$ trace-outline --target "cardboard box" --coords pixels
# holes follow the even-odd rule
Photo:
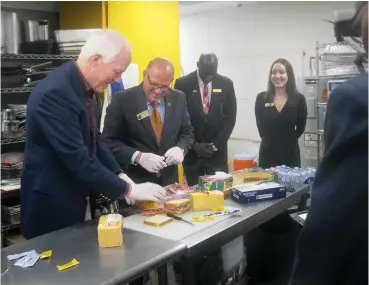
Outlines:
[[[280,184],[273,182],[267,182],[263,183],[255,182],[248,183],[239,185],[232,188],[232,199],[242,204],[247,204],[252,203],[269,200],[281,199],[286,197],[286,187]]]

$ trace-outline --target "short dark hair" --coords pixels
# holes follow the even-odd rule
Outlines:
[[[273,83],[271,79],[272,71],[273,66],[277,63],[279,63],[285,66],[288,78],[288,80],[286,86],[286,92],[288,97],[287,104],[294,106],[298,105],[299,97],[299,93],[296,86],[296,82],[293,69],[292,66],[289,61],[283,58],[279,58],[274,61],[271,66],[270,69],[268,81],[268,86],[267,90],[265,94],[266,98],[266,100],[271,101],[274,99],[275,93],[275,88]]]

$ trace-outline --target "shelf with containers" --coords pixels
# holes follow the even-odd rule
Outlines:
[[[25,129],[26,119],[25,115],[28,98],[33,89],[42,78],[37,78],[36,82],[31,86],[26,86],[30,84],[22,78],[36,74],[41,74],[44,70],[44,77],[50,72],[65,62],[76,59],[78,56],[70,55],[27,54],[1,54],[1,65],[2,87],[0,91],[1,97],[1,140],[2,166],[1,170],[2,174],[1,188],[2,234],[5,232],[10,234],[19,230],[19,220],[20,184],[19,179],[21,168],[18,167],[14,173],[11,172],[13,166],[6,166],[6,159],[3,157],[10,153],[19,154],[24,152],[25,142],[24,127]],[[17,183],[10,182],[18,179]],[[8,205],[11,201],[14,204]],[[4,235],[3,240],[7,239]]]
[[[362,56],[359,46],[354,46],[348,38],[347,41],[336,43],[330,43],[326,44],[316,43],[316,55],[310,59],[310,65],[311,75],[305,78],[305,94],[307,95],[308,109],[311,104],[310,113],[308,110],[308,118],[305,136],[310,138],[314,135],[314,141],[305,141],[304,149],[305,156],[309,157],[305,161],[305,166],[312,166],[316,167],[321,161],[324,155],[325,148],[324,139],[324,125],[329,96],[333,89],[350,78],[358,76],[363,70],[367,70],[367,59]],[[358,57],[362,57],[361,67],[358,64]]]

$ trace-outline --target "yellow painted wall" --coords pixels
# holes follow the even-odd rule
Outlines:
[[[80,29],[99,28],[103,28],[102,21],[103,17],[102,10],[102,1],[59,1],[59,17],[60,29]]]
[[[178,2],[158,2],[108,1],[108,27],[116,30],[122,33],[129,41],[133,48],[133,55],[132,62],[139,65],[140,80],[142,80],[144,70],[151,59],[160,56],[169,58],[173,62],[175,69],[175,77],[180,77],[180,54],[179,31],[179,9]]]

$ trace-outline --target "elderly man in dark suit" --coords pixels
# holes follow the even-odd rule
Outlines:
[[[187,107],[191,118],[191,122],[195,130],[195,143],[193,147],[185,158],[183,164],[188,184],[193,185],[198,184],[198,177],[205,174],[211,175],[218,171],[228,172],[228,167],[227,142],[233,130],[236,120],[237,106],[234,87],[232,80],[217,73],[218,64],[218,60],[215,54],[211,53],[207,53],[201,55],[197,64],[198,70],[176,80],[174,88],[185,93],[187,100]]]
[[[153,182],[164,186],[178,181],[178,172],[177,165],[182,163],[184,157],[193,144],[193,130],[187,110],[185,94],[179,91],[170,88],[174,75],[174,67],[169,60],[162,58],[156,58],[151,61],[144,73],[143,83],[137,86],[114,95],[106,113],[103,134],[109,141],[111,150],[120,165],[134,182]]]
[[[97,217],[94,212],[97,208],[97,197],[101,194],[105,195],[113,201],[117,199],[125,200],[129,203],[136,200],[147,200],[158,201],[164,197],[166,191],[158,185],[150,183],[136,184],[122,171],[99,132],[94,104],[95,98],[94,93],[102,93],[109,83],[119,81],[131,61],[131,47],[124,37],[116,31],[105,29],[90,35],[83,47],[77,61],[70,61],[57,68],[38,84],[29,97],[27,109],[26,147],[21,182],[21,227],[23,236],[28,239],[83,222],[88,219]]]
[[[333,90],[329,98],[326,116],[326,131],[325,136],[326,150],[325,155],[318,170],[312,190],[312,203],[298,244],[296,260],[291,279],[290,285],[361,285],[368,284],[368,72],[344,83]],[[368,2],[358,2],[357,7],[356,25],[361,28],[362,39],[367,52],[368,49]]]

